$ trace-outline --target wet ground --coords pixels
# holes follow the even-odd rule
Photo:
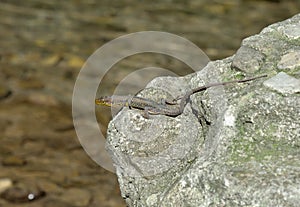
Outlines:
[[[108,172],[93,162],[83,150],[76,136],[72,122],[71,105],[72,92],[75,80],[85,60],[98,48],[105,43],[121,35],[144,30],[153,30],[169,32],[185,37],[199,46],[212,59],[220,59],[234,54],[243,38],[258,32],[268,24],[288,18],[300,11],[300,4],[298,0],[252,1],[248,0],[212,1],[156,1],[117,1],[75,0],[63,1],[55,0],[48,2],[30,0],[22,2],[15,0],[1,0],[0,5],[0,146],[0,206],[119,206],[126,206],[120,194],[116,177],[113,173]],[[153,63],[161,67],[173,68],[179,74],[183,75],[190,72],[183,64],[164,56],[150,55],[138,55],[129,58],[116,65],[117,71],[107,75],[103,82],[106,89],[105,93],[111,93],[120,80],[131,70]],[[100,109],[97,114],[103,131],[110,118],[108,113]]]

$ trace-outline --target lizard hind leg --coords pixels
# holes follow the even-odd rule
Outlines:
[[[150,118],[149,114],[148,107],[144,107],[146,108],[142,111],[141,115],[146,119],[149,119]]]
[[[182,99],[182,96],[179,96],[177,97],[172,100],[164,100],[165,102],[165,104],[172,105],[177,105],[179,100]]]
[[[162,113],[158,110],[152,107],[145,107],[142,113],[142,116],[147,119],[151,118],[150,117],[149,115],[151,114],[154,115],[158,115]]]

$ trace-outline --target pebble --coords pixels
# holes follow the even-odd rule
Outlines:
[[[34,104],[46,106],[58,106],[59,104],[59,102],[54,96],[47,94],[39,92],[36,92],[28,94],[27,99],[29,102]]]
[[[90,203],[91,199],[91,194],[86,190],[75,188],[70,188],[65,191],[62,196],[61,199],[63,202],[69,203],[77,207],[86,206]]]
[[[69,67],[74,68],[81,68],[85,62],[81,57],[75,56],[71,56],[69,57],[68,58],[68,59],[67,63]]]
[[[275,76],[265,81],[264,82],[263,84],[268,87],[274,90],[283,94],[290,94],[299,93],[300,91],[300,80],[297,79],[283,72],[280,72]]]
[[[27,163],[25,159],[22,157],[17,156],[13,155],[11,156],[5,157],[2,161],[2,165],[5,166],[22,166],[26,164]]]
[[[40,181],[39,182],[39,187],[43,188],[41,189],[46,189],[48,193],[61,193],[65,190],[58,185],[54,183],[49,180],[42,180]]]
[[[54,66],[58,64],[63,58],[61,55],[57,54],[53,54],[51,55],[50,55],[42,60],[41,62],[43,65],[50,66]]]
[[[45,196],[47,194],[43,190],[33,183],[16,183],[18,184],[12,186],[1,193],[0,197],[10,202],[15,203],[19,203],[30,202],[41,198]]]
[[[30,77],[31,78],[22,79],[18,81],[18,86],[23,89],[40,89],[44,88],[45,85],[44,84],[42,81],[36,78]]]
[[[4,192],[6,190],[11,187],[13,183],[11,179],[7,178],[1,178],[0,181],[0,193]]]
[[[2,84],[0,84],[0,100],[4,99],[8,97],[12,94],[12,91],[6,86]]]

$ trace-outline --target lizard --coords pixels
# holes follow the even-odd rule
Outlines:
[[[156,115],[164,115],[172,117],[176,117],[183,113],[183,111],[190,98],[190,96],[201,91],[203,91],[209,88],[223,85],[224,86],[229,84],[246,82],[265,77],[268,75],[262,75],[260,76],[252,77],[239,80],[234,80],[226,82],[222,82],[210,83],[193,89],[185,93],[182,97],[174,99],[173,101],[163,101],[159,103],[152,100],[136,96],[129,95],[125,96],[118,95],[108,96],[102,96],[94,100],[97,105],[103,105],[112,107],[117,106],[133,108],[139,109],[144,111],[143,116],[145,118],[149,118],[149,114]],[[175,102],[180,100],[179,105]]]

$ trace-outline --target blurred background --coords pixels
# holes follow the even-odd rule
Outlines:
[[[257,33],[267,25],[290,17],[300,12],[300,0],[189,0],[134,1],[126,0],[115,1],[107,0],[54,0],[50,1],[32,0],[23,1],[13,0],[0,0],[0,169],[0,206],[45,206],[65,206],[89,206],[117,207],[126,206],[120,193],[116,176],[100,167],[90,159],[81,146],[76,136],[72,121],[71,106],[72,92],[77,75],[87,58],[98,48],[109,41],[122,35],[138,31],[151,30],[169,32],[186,38],[201,48],[213,60],[220,59],[233,55],[240,45],[243,38]],[[185,64],[166,56],[154,54],[139,54],[125,59],[113,67],[101,83],[104,94],[112,94],[116,86],[127,74],[139,68],[154,66],[171,69],[181,76],[193,72]],[[105,134],[107,124],[111,118],[109,109],[100,107],[97,110],[97,117],[102,130]]]

